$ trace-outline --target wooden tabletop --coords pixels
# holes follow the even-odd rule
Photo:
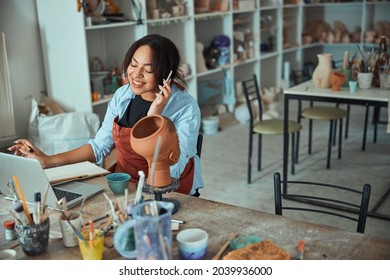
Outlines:
[[[299,239],[304,239],[306,244],[305,251],[305,259],[323,259],[327,257],[331,259],[390,259],[390,239],[382,239],[353,232],[347,232],[334,228],[290,219],[272,214],[193,197],[176,193],[163,194],[163,198],[174,199],[180,202],[181,206],[178,212],[172,216],[176,219],[183,220],[187,223],[180,225],[180,230],[187,228],[201,228],[207,231],[209,235],[209,245],[206,259],[211,259],[233,232],[242,235],[255,235],[263,239],[269,239],[293,255],[296,254],[295,247]],[[61,239],[51,239],[46,253],[36,257],[28,257],[22,251],[17,241],[6,241],[3,228],[0,237],[0,249],[13,248],[17,251],[16,259],[35,259],[52,260],[81,259],[79,248],[75,247],[70,248],[64,247]],[[111,212],[107,199],[101,193],[87,200],[83,208],[95,218]],[[112,233],[106,236],[106,245],[104,252],[103,259],[123,259],[111,245]],[[105,193],[112,199],[122,196],[116,196],[109,190],[103,177],[89,178],[88,182],[106,186]],[[50,216],[51,230],[59,231],[58,214],[54,213]],[[173,231],[173,259],[179,259],[176,244],[176,234],[180,231]],[[1,195],[0,212],[5,212],[9,207],[11,202],[4,200]],[[3,214],[0,218],[1,223],[11,217]],[[134,187],[131,187],[130,195],[131,199],[135,195]],[[104,226],[104,221],[94,223],[98,226]],[[71,210],[79,210],[78,205]]]

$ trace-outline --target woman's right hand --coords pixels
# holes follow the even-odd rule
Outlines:
[[[32,144],[29,140],[25,139],[19,139],[13,142],[15,144],[6,149],[12,152],[17,156],[21,156],[23,157],[37,159],[40,163],[43,168],[49,167],[50,165],[50,156],[47,155],[40,150]]]

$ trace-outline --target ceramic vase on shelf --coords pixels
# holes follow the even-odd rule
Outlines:
[[[326,53],[322,53],[324,54],[319,54],[317,55],[318,59],[318,64],[316,68],[313,70],[312,80],[315,88],[330,88],[331,84],[330,83],[330,78],[333,71],[332,68],[332,54]]]

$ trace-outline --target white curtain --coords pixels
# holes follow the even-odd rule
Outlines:
[[[0,144],[3,142],[15,137],[15,125],[12,99],[10,77],[9,72],[5,41],[5,37],[4,33],[0,33]]]

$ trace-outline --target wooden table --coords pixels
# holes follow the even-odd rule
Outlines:
[[[348,88],[343,88],[339,91],[335,92],[330,88],[323,89],[314,87],[312,80],[310,80],[285,90],[284,93],[284,122],[283,155],[283,180],[288,181],[288,166],[289,144],[288,124],[289,118],[289,108],[291,100],[306,101],[316,101],[333,103],[348,104],[366,105],[378,107],[388,107],[390,96],[390,90],[386,89],[373,88],[364,90],[359,89],[353,94],[349,92]],[[390,216],[380,214],[375,211],[370,211],[368,215],[374,217],[387,220],[390,220]],[[383,203],[383,199],[378,200],[380,201],[371,209],[378,209],[381,203]],[[287,183],[284,183],[283,188],[283,193],[288,193],[288,188]],[[367,126],[368,110],[366,112],[364,125]],[[390,193],[390,188],[383,196],[383,198],[387,197]],[[365,142],[366,134],[364,134],[363,144]],[[367,131],[365,127],[363,131]]]
[[[181,207],[177,213],[173,215],[174,219],[185,220],[185,224],[180,225],[180,230],[187,228],[198,227],[206,230],[209,235],[209,243],[207,259],[211,259],[227,239],[231,233],[238,233],[242,235],[256,235],[264,239],[268,239],[291,253],[295,254],[295,246],[299,239],[305,239],[306,245],[305,259],[323,259],[324,254],[331,259],[390,259],[390,240],[378,238],[353,232],[348,232],[329,227],[290,219],[272,214],[193,197],[176,193],[164,194],[163,198],[172,198],[177,200],[181,203]],[[63,246],[62,240],[50,240],[48,251],[38,257],[27,257],[22,251],[17,241],[5,241],[3,229],[0,238],[0,249],[14,247],[17,252],[17,259],[36,259],[51,260],[82,259],[78,247],[67,248]],[[109,204],[102,193],[86,201],[83,210],[93,213],[95,218],[109,212]],[[115,198],[114,194],[109,190],[103,177],[97,177],[88,180],[89,182],[106,186],[105,193],[111,198]],[[115,249],[106,247],[104,253],[104,259],[122,259]],[[50,215],[51,229],[59,231],[58,214]],[[175,240],[178,231],[174,231],[173,238],[173,259],[179,259]],[[11,202],[4,200],[1,195],[0,212],[4,212],[9,207]],[[10,216],[4,215],[0,217],[1,223]],[[131,198],[134,194],[134,190],[131,190]],[[71,210],[78,210],[77,206]]]

